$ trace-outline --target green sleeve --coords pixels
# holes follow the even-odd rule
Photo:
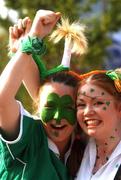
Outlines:
[[[8,159],[7,157],[11,155],[11,159],[12,157],[14,159],[19,158],[25,162],[27,162],[30,157],[29,157],[31,152],[31,156],[35,154],[39,143],[39,146],[41,146],[43,142],[46,138],[43,127],[40,121],[38,120],[33,119],[33,117],[28,116],[28,113],[26,116],[26,113],[22,113],[24,114],[21,114],[20,127],[20,129],[18,137],[13,141],[9,141],[5,140],[1,135],[0,142],[0,151],[4,152],[3,153],[4,159]]]

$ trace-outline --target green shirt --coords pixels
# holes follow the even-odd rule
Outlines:
[[[69,180],[71,179],[69,175],[66,167],[56,156],[48,147],[48,144],[46,135],[44,129],[40,120],[35,120],[31,117],[24,115],[23,114],[22,119],[20,125],[20,132],[18,138],[14,141],[10,142],[6,141],[1,137],[0,142],[0,180]]]

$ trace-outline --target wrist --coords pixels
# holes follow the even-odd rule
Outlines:
[[[29,54],[41,55],[45,53],[46,49],[46,45],[45,45],[43,40],[41,38],[34,36],[30,36],[32,37],[28,36],[26,37],[23,39],[22,39],[20,48],[21,52]]]
[[[28,36],[32,38],[35,37],[40,38],[38,39],[43,39],[45,37],[44,34],[39,35],[41,34],[39,33],[30,32],[29,31]]]

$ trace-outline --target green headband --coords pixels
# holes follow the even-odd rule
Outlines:
[[[121,81],[121,73],[117,72],[119,71],[114,70],[110,70],[106,72],[106,76],[107,75],[113,80],[120,79]]]
[[[32,54],[32,56],[37,65],[42,79],[44,79],[48,76],[57,72],[63,71],[65,70],[69,70],[69,68],[67,67],[62,66],[64,65],[60,65],[50,70],[47,70],[44,64],[40,58],[41,55],[45,54],[46,50],[46,47],[42,39],[41,39],[37,37],[28,37],[30,36],[27,37],[21,41],[21,50],[23,53]]]
[[[116,89],[120,94],[121,92],[121,74],[119,70],[117,69],[115,70],[110,70],[106,72],[106,75],[114,81],[114,86],[115,84]]]

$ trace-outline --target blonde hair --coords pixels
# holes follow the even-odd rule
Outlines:
[[[54,43],[58,43],[62,38],[65,38],[65,41],[67,41],[71,49],[71,52],[74,53],[81,55],[85,53],[86,53],[87,49],[87,40],[84,34],[85,29],[85,25],[82,24],[78,21],[76,21],[71,24],[68,19],[69,18],[61,18],[61,25],[59,22],[57,25],[57,29],[54,31],[53,32],[50,36],[50,41],[51,39]]]

